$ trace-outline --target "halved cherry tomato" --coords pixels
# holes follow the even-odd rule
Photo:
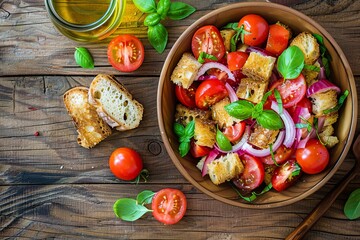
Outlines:
[[[301,73],[296,79],[288,80],[287,80],[280,85],[276,87],[280,94],[282,99],[283,107],[286,108],[292,107],[296,105],[305,95],[306,91],[306,82],[304,77]]]
[[[296,159],[302,170],[306,173],[311,174],[315,174],[319,173],[325,169],[329,162],[329,153],[326,147],[317,139],[310,139],[307,143],[305,147],[306,148],[300,148],[296,150]]]
[[[259,186],[260,186],[264,179],[265,172],[264,171],[264,167],[261,161],[256,157],[247,154],[243,154],[241,158],[245,166],[243,167],[245,167],[244,171],[240,174],[238,178],[234,179],[233,182],[239,189],[246,191],[251,191]]]
[[[242,68],[246,61],[249,55],[247,53],[238,51],[234,51],[236,52],[231,52],[227,54],[227,63],[229,70],[233,71],[235,70],[239,70]]]
[[[182,86],[176,85],[175,88],[175,93],[178,100],[184,105],[190,108],[194,108],[196,107],[195,100],[195,96],[196,88],[195,84],[193,84],[187,89],[183,88]]]
[[[228,96],[228,92],[223,82],[216,79],[209,79],[202,82],[197,89],[195,95],[195,102],[197,107],[204,110],[208,109],[209,106],[211,106],[221,100],[227,96]]]
[[[143,45],[140,40],[136,37],[132,35],[124,34],[126,35],[120,35],[112,40],[109,44],[107,53],[108,59],[112,66],[116,69],[123,72],[131,72],[137,69],[142,65],[144,58],[144,49]]]
[[[246,124],[244,121],[236,123],[232,126],[228,127],[225,128],[223,132],[225,136],[230,140],[228,141],[234,142],[240,139],[242,136],[245,130]]]
[[[281,164],[287,160],[292,156],[293,150],[292,148],[287,148],[283,145],[281,145],[274,153],[274,158],[277,164]],[[270,165],[274,164],[274,162],[271,155],[268,156],[260,158],[263,163]]]
[[[194,140],[191,140],[190,151],[191,155],[196,158],[202,157],[208,155],[209,153],[212,149],[208,147],[204,146],[199,146],[201,145],[196,144]]]
[[[248,14],[241,18],[238,24],[239,27],[244,26],[244,30],[249,33],[244,33],[244,43],[251,46],[258,46],[265,42],[267,38],[269,30],[269,26],[266,20],[262,17],[258,15],[254,14]]]
[[[274,189],[278,191],[282,191],[293,185],[301,175],[302,174],[296,174],[296,176],[293,176],[294,172],[299,171],[300,167],[297,165],[295,160],[294,159],[290,159],[282,165],[276,169],[275,170],[271,180],[272,185]]]
[[[141,172],[143,168],[143,163],[141,158],[139,154],[134,150],[130,148],[126,148],[124,147],[122,148],[118,148],[114,150],[110,156],[109,160],[109,164],[111,172],[118,178],[124,180],[132,180],[136,178]]]
[[[180,221],[185,214],[187,206],[187,202],[185,196],[181,191],[177,189],[166,188],[161,190],[155,194],[152,200],[152,205],[153,215],[155,219],[167,225],[174,224]]]
[[[277,56],[278,56],[287,48],[290,37],[290,31],[283,26],[279,24],[274,24],[269,26],[269,32],[266,46],[265,50]]]
[[[223,40],[219,31],[215,26],[211,25],[207,25],[200,28],[195,32],[192,38],[192,46],[191,44],[192,52],[197,60],[201,52],[204,52],[211,55],[215,56],[218,60],[222,59],[225,54],[225,48]],[[206,63],[212,60],[207,59],[204,59]]]
[[[296,112],[296,109],[297,107],[306,108],[308,109],[309,113],[312,113],[312,104],[310,100],[308,98],[304,97],[296,104],[297,105],[287,108],[287,110],[294,120],[295,119],[299,118],[299,116],[294,116]]]

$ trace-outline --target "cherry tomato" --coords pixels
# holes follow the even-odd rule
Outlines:
[[[176,223],[180,221],[184,215],[186,211],[187,203],[185,195],[181,191],[176,189],[167,188],[161,190],[155,194],[152,200],[152,205],[153,215],[158,221],[168,225]]]
[[[111,172],[118,178],[124,180],[132,180],[136,178],[140,173],[143,168],[143,164],[142,160],[140,156],[135,150],[128,148],[122,147],[124,148],[118,148],[112,152],[112,153],[109,159],[109,164]]]
[[[239,27],[244,26],[244,30],[249,33],[244,33],[244,43],[251,46],[258,46],[265,42],[267,38],[269,30],[269,26],[266,20],[260,16],[255,14],[248,14],[241,18],[238,24]]]
[[[238,51],[234,51],[236,52],[231,52],[227,54],[227,63],[229,70],[233,71],[241,69],[245,63],[249,55],[247,53]]]
[[[326,147],[317,139],[310,139],[307,143],[305,147],[306,148],[300,148],[296,150],[296,159],[302,170],[306,173],[311,174],[315,174],[319,173],[325,169],[329,162],[329,153]]]
[[[107,53],[108,59],[112,66],[116,69],[123,72],[130,72],[134,71],[139,68],[142,64],[144,59],[144,49],[143,45],[140,40],[136,37],[132,35],[124,34],[126,35],[120,35],[112,40],[109,44]]]
[[[284,81],[283,84],[280,85],[276,87],[280,94],[282,99],[283,107],[286,108],[292,107],[296,105],[305,95],[306,91],[306,82],[304,77],[301,73],[296,79],[288,80]]]
[[[219,31],[215,26],[211,25],[207,25],[200,28],[195,32],[192,38],[192,42],[191,46],[193,54],[197,60],[201,52],[204,52],[211,55],[215,56],[218,60],[222,59],[225,54],[225,48],[223,40]],[[204,58],[205,62],[207,62],[211,61],[211,60]]]
[[[242,136],[245,130],[246,124],[243,120],[242,122],[237,123],[232,126],[228,127],[225,128],[223,132],[225,136],[230,140],[228,141],[234,142],[240,139]]]
[[[287,48],[290,37],[290,31],[283,26],[279,24],[274,24],[269,26],[269,32],[266,46],[265,50],[277,56],[278,56]]]
[[[195,97],[196,87],[193,83],[188,89],[183,88],[182,86],[176,85],[175,88],[175,93],[178,100],[184,105],[190,108],[195,108],[196,106],[195,101]]]
[[[204,110],[208,109],[208,107],[216,103],[221,100],[227,96],[228,96],[228,92],[223,82],[216,79],[209,79],[202,82],[197,89],[195,95],[195,102],[197,107]]]
[[[296,112],[296,108],[300,107],[303,108],[307,108],[310,114],[311,112],[312,114],[312,104],[310,100],[308,98],[304,97],[296,104],[297,105],[287,108],[287,110],[294,120],[295,121],[295,119],[299,119],[299,116],[295,116]],[[298,122],[294,122],[297,123],[299,123]]]
[[[265,172],[264,171],[264,167],[261,161],[256,157],[247,154],[243,154],[241,158],[244,164],[245,169],[244,170],[239,176],[238,178],[233,180],[233,183],[240,189],[246,191],[251,191],[259,186],[260,186],[264,179]]]
[[[295,171],[296,172],[300,170],[300,168],[296,163],[295,159],[290,159],[282,165],[276,169],[275,170],[271,180],[272,185],[274,189],[278,191],[282,191],[293,185],[301,175],[300,173],[299,173],[294,176],[293,176]]]
[[[212,149],[208,147],[204,146],[197,145],[193,139],[190,143],[191,143],[190,152],[191,153],[193,157],[197,158],[202,157],[208,155],[208,154]]]
[[[274,158],[277,164],[281,164],[287,160],[292,156],[293,150],[292,148],[287,148],[283,145],[281,145],[274,153]],[[274,164],[274,162],[271,155],[268,156],[260,158],[263,163],[266,164],[270,165]]]

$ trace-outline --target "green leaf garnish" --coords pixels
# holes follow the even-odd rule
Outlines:
[[[273,162],[276,166],[280,166],[279,165],[276,160],[275,157],[273,150],[273,144],[271,144],[269,145],[271,157]]]
[[[152,26],[149,26],[148,29],[148,39],[150,43],[158,53],[162,53],[164,51],[167,44],[168,38],[168,33],[165,27],[160,23],[157,24]]]
[[[346,90],[344,92],[339,98],[338,102],[336,106],[330,109],[324,110],[323,113],[326,114],[327,114],[338,111],[342,106],[344,102],[349,94],[349,92],[350,91]]]
[[[94,61],[92,56],[88,50],[89,49],[87,49],[83,47],[76,47],[76,49],[74,53],[74,57],[77,64],[83,68],[89,69],[93,69],[94,67]]]
[[[249,197],[245,196],[242,195],[234,185],[232,182],[231,185],[234,190],[239,196],[240,197],[244,200],[250,202],[254,201],[257,197],[258,196],[262,195],[267,192],[271,190],[272,188],[272,183],[270,183],[266,186],[264,188],[260,193],[256,193],[255,191],[251,192],[251,195]]]
[[[271,110],[263,110],[263,111],[256,119],[256,121],[263,127],[272,130],[278,130],[284,127],[284,125],[281,119],[281,118],[275,111]]]
[[[232,148],[232,146],[228,138],[218,129],[217,128],[216,141],[221,150],[228,151],[230,151]]]
[[[145,190],[143,191],[138,194],[136,199],[137,203],[138,204],[142,205],[146,204],[150,204],[152,201],[152,199],[155,194],[156,193],[149,190]]]
[[[244,25],[240,25],[242,26],[238,27],[238,22],[233,22],[235,23],[229,23],[222,28],[225,29],[232,29],[236,32],[232,37],[230,41],[230,51],[232,52],[236,51],[237,46],[237,42],[238,43],[240,39],[243,44],[244,42],[244,36],[245,34],[249,34],[251,32],[249,32],[244,29]]]
[[[239,100],[225,106],[225,110],[227,111],[229,115],[238,119],[243,120],[247,119],[251,116],[254,109],[254,105],[248,101],[244,100]]]
[[[160,21],[161,20],[161,16],[157,13],[152,13],[148,15],[147,15],[144,21],[144,25],[147,26],[153,26],[157,25]]]
[[[318,67],[314,65],[310,65],[304,64],[304,69],[310,70],[311,71],[320,72],[320,67]]]
[[[133,0],[134,5],[142,12],[145,13],[152,13],[156,12],[156,4],[155,0]]]
[[[360,217],[360,188],[358,188],[351,193],[344,206],[344,213],[347,218],[351,220],[354,220]]]
[[[330,66],[329,62],[332,60],[331,56],[328,51],[326,47],[325,46],[323,37],[321,35],[314,33],[313,34],[313,35],[316,39],[319,44],[320,53],[321,57],[321,60],[325,69],[325,73],[328,78],[330,77]]]
[[[167,14],[168,17],[173,20],[179,20],[183,19],[187,17],[196,11],[196,9],[190,5],[182,2],[172,2],[170,6],[170,8]]]
[[[282,114],[283,110],[283,105],[281,96],[278,90],[275,88],[274,90],[274,94],[276,101],[277,101],[279,110],[279,114]]]
[[[119,199],[114,203],[113,207],[113,210],[116,216],[121,219],[125,221],[134,221],[138,219],[148,212],[149,212],[153,211],[148,209],[145,206],[137,204],[137,202],[135,199],[125,198],[121,198],[123,199]]]
[[[171,1],[169,0],[159,0],[158,4],[157,5],[157,14],[162,18],[160,19],[165,19],[167,15],[171,5]]]
[[[296,46],[291,46],[282,52],[278,59],[277,64],[277,68],[280,73],[283,77],[283,78],[287,80],[290,79],[294,79],[298,77],[302,70],[304,66],[304,55],[300,48]]]
[[[295,163],[295,170],[291,173],[291,177],[294,177],[300,175],[301,171],[301,167],[297,164],[299,163]]]
[[[175,133],[178,137],[180,145],[179,146],[179,152],[182,157],[186,156],[190,149],[190,141],[194,134],[195,126],[195,121],[193,120],[187,124],[186,127],[185,127],[178,123],[175,123],[173,128]]]
[[[205,52],[201,51],[203,52],[200,52],[198,59],[198,62],[201,63],[205,63],[205,59],[214,60],[212,61],[217,61],[218,59],[214,56]]]

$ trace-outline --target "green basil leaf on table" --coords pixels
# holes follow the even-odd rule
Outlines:
[[[293,79],[297,78],[300,74],[304,66],[304,55],[300,48],[296,46],[291,46],[284,50],[283,53],[278,57],[277,68],[278,70],[285,80]]]
[[[354,220],[360,217],[360,188],[358,188],[351,193],[344,206],[344,213],[347,218],[351,220]]]
[[[158,25],[148,27],[148,39],[150,43],[155,49],[158,53],[162,53],[164,51],[167,44],[168,38],[168,33],[165,27],[160,23],[156,24]]]
[[[167,15],[171,5],[171,1],[169,0],[159,0],[158,4],[157,5],[157,13],[160,15],[161,19],[165,19]]]
[[[256,119],[256,120],[258,123],[260,125],[265,128],[272,130],[278,130],[284,127],[284,125],[280,117],[275,111],[271,110],[263,110],[260,114]]]
[[[218,129],[217,128],[216,141],[221,150],[228,151],[230,151],[232,148],[232,146],[228,138]]]
[[[238,119],[243,120],[247,119],[252,116],[252,113],[254,109],[254,105],[251,103],[245,100],[239,100],[225,106],[225,109],[229,115]]]
[[[74,55],[75,60],[77,64],[83,68],[89,69],[93,69],[94,67],[94,61],[92,56],[88,50],[89,49],[87,49],[83,47],[76,47],[76,49]]]
[[[156,4],[155,0],[133,0],[134,5],[142,12],[145,13],[152,13],[156,12]]]
[[[134,221],[142,217],[145,213],[153,211],[148,209],[145,206],[137,204],[137,202],[135,199],[125,198],[121,198],[123,199],[118,199],[114,204],[113,206],[113,210],[116,216],[121,219],[125,221]]]
[[[155,194],[155,192],[149,190],[145,190],[143,191],[138,194],[136,199],[137,203],[138,204],[142,205],[146,204],[150,204],[152,201],[152,199]]]
[[[154,26],[158,24],[161,20],[161,16],[157,13],[149,13],[151,14],[147,15],[144,21],[144,25],[147,26]]]
[[[196,9],[190,5],[187,4],[182,2],[172,2],[170,6],[170,8],[167,14],[168,17],[173,20],[179,20],[183,19],[187,17],[196,11]]]

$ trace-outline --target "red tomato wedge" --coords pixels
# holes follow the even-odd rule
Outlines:
[[[306,148],[300,148],[296,150],[296,159],[302,170],[306,173],[311,174],[315,174],[319,173],[325,169],[329,162],[329,153],[326,147],[322,144],[321,144],[319,140],[315,139],[310,139],[307,143],[305,147]]]
[[[197,89],[195,95],[195,102],[197,107],[203,110],[207,110],[209,106],[211,106],[221,100],[227,96],[228,96],[228,92],[226,88],[224,83],[222,81],[215,79],[209,79],[202,82]]]
[[[305,96],[307,87],[306,82],[304,77],[301,73],[296,79],[287,80],[280,85],[276,87],[280,94],[282,99],[283,107],[286,108],[292,107],[296,105]]]
[[[260,158],[261,160],[264,164],[273,165],[275,160],[277,164],[282,164],[292,156],[293,150],[292,148],[287,148],[283,145],[281,145],[274,153],[274,160],[271,155],[264,157]]]
[[[238,140],[242,137],[245,130],[246,124],[243,120],[242,122],[237,123],[232,126],[228,127],[225,128],[223,132],[225,136],[230,140],[228,141],[234,142]]]
[[[245,154],[241,156],[241,158],[245,166],[245,168],[238,178],[233,180],[233,183],[240,189],[246,191],[251,191],[260,186],[264,179],[265,172],[264,171],[264,167],[261,161],[256,157],[246,154]]]
[[[262,17],[258,15],[254,14],[248,14],[241,18],[238,24],[239,27],[244,26],[244,30],[248,33],[244,33],[244,43],[251,46],[258,46],[262,44],[266,41],[268,34],[269,30],[269,26],[266,20]]]
[[[185,214],[187,206],[187,202],[185,196],[181,191],[177,189],[166,188],[161,190],[155,194],[152,200],[152,205],[153,215],[155,219],[167,225],[175,224],[181,220]]]
[[[215,26],[211,25],[207,25],[200,28],[195,32],[192,38],[192,42],[191,47],[193,54],[197,60],[201,52],[212,55],[218,59],[219,60],[223,58],[225,54],[225,48],[224,44],[223,39],[219,31]],[[211,60],[204,58],[205,62],[207,62],[211,61]]]
[[[208,147],[204,146],[197,145],[193,139],[191,142],[190,152],[193,157],[197,158],[202,157],[208,155],[208,154],[212,149]]]
[[[300,173],[295,176],[293,176],[294,171],[299,171],[300,169],[298,165],[296,165],[296,161],[294,159],[290,159],[282,165],[276,169],[275,170],[272,178],[271,181],[273,188],[278,191],[282,191],[289,187],[293,185],[300,176]]]
[[[109,44],[107,53],[108,59],[112,66],[116,69],[122,72],[130,72],[134,71],[139,68],[142,64],[144,59],[144,49],[143,45],[139,39],[135,36],[126,34],[127,35],[120,35],[112,40]]]
[[[277,56],[279,56],[287,47],[289,42],[290,36],[290,31],[283,26],[279,24],[274,24],[269,26],[269,33],[265,50]]]
[[[182,86],[176,85],[175,88],[175,93],[178,100],[184,105],[190,108],[194,108],[196,107],[195,100],[195,96],[196,88],[194,84],[187,89],[183,88]]]
[[[234,51],[236,52],[231,52],[227,54],[227,64],[230,71],[240,70],[243,66],[245,63],[249,55],[247,53],[238,51]]]

